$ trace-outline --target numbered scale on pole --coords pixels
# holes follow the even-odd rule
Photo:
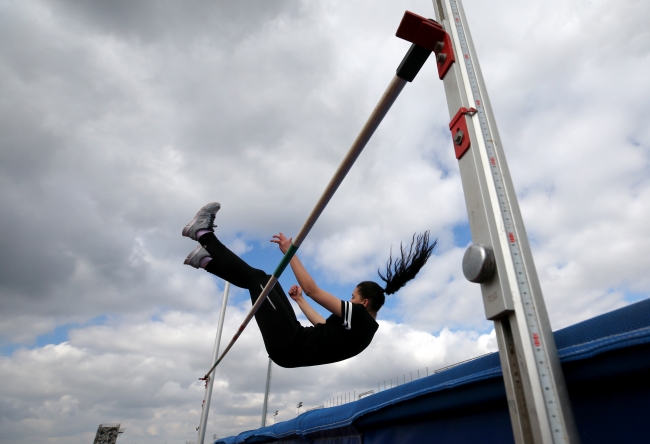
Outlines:
[[[460,45],[463,51],[463,61],[466,67],[476,111],[486,151],[490,160],[490,168],[492,172],[492,178],[496,187],[499,200],[498,204],[509,241],[509,249],[516,273],[519,290],[528,322],[529,331],[534,344],[535,360],[543,387],[543,391],[552,428],[555,433],[562,434],[562,425],[559,420],[557,394],[550,376],[550,371],[545,350],[541,347],[540,338],[540,332],[527,274],[521,259],[521,250],[515,234],[515,229],[511,215],[509,200],[503,185],[503,174],[499,166],[492,136],[483,104],[481,94],[461,21],[456,0],[450,0],[451,6]]]
[[[506,350],[501,350],[502,365],[509,398],[519,396],[524,399],[525,409],[510,409],[516,441],[523,442],[577,443],[578,439],[554,342],[531,254],[503,152],[500,146],[498,133],[460,0],[434,0],[437,17],[449,34],[458,65],[444,81],[450,112],[453,117],[450,126],[461,173],[474,245],[468,249],[463,262],[463,270],[469,281],[481,283],[487,317],[498,324],[497,332],[502,335],[500,345],[516,352],[515,369],[511,360],[507,366]],[[517,420],[522,433],[517,434],[515,424]]]

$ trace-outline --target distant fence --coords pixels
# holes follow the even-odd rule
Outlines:
[[[384,380],[377,383],[377,392],[373,389],[361,392],[357,399],[356,391],[341,394],[327,400],[324,404],[324,407],[333,407],[355,401],[379,392],[385,390],[414,381],[414,372],[409,372],[409,378],[406,378],[406,374],[403,374],[401,379],[398,374],[394,379],[392,377]],[[427,366],[421,374],[420,370],[415,370],[415,379],[439,373],[450,369],[457,366],[486,356],[493,353],[488,353],[431,371],[431,374]],[[322,408],[323,406],[308,409],[313,410],[318,408]]]

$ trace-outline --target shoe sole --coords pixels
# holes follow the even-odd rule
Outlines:
[[[209,210],[213,210],[214,208],[214,213],[218,212],[220,208],[220,204],[217,202],[213,202],[205,205],[198,211],[193,219],[186,225],[182,231],[182,236],[189,237],[188,233],[193,225],[198,219],[202,212]]]
[[[199,245],[190,253],[189,254],[184,261],[184,264],[187,265],[191,265],[190,262],[192,261],[193,257],[197,255],[200,251],[203,248],[201,247],[203,246]]]

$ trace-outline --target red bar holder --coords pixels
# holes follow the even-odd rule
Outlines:
[[[470,140],[469,133],[465,116],[466,114],[472,115],[477,112],[475,108],[469,108],[461,107],[451,121],[449,125],[455,150],[456,158],[460,159],[470,147]]]
[[[452,47],[450,37],[440,24],[433,20],[422,17],[409,11],[406,11],[396,33],[396,36],[434,52],[435,51],[439,78],[443,79],[453,63],[455,62],[455,56]]]

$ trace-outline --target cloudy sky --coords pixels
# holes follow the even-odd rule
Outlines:
[[[278,231],[294,236],[394,73],[409,44],[393,36],[405,9],[433,18],[433,6],[429,0],[373,1],[144,1],[0,0],[0,249],[0,442],[90,443],[99,423],[120,422],[127,430],[118,442],[144,444],[195,440],[204,388],[198,378],[209,368],[224,283],[182,263],[195,244],[179,233],[202,204],[215,200],[223,204],[217,220],[219,237],[256,267],[272,270],[282,256],[267,240]],[[464,4],[518,195],[553,327],[558,329],[647,297],[650,287],[650,124],[650,27],[650,3],[642,0],[547,1],[542,3],[468,0]],[[300,369],[274,368],[270,411],[279,410],[277,421],[294,418],[298,401],[315,407],[338,395],[371,389],[495,350],[491,323],[484,318],[479,288],[463,279],[459,261],[470,239],[458,169],[447,127],[449,119],[442,85],[431,63],[406,88],[301,249],[299,254],[322,286],[346,299],[357,282],[374,278],[391,250],[417,231],[428,230],[440,241],[435,254],[416,280],[394,296],[380,313],[380,328],[371,347],[352,360],[328,366]],[[217,372],[208,435],[225,436],[259,426],[268,358],[253,322]],[[250,306],[246,293],[233,288],[227,310],[223,336],[229,340]],[[289,271],[281,280],[286,287],[295,281]]]

